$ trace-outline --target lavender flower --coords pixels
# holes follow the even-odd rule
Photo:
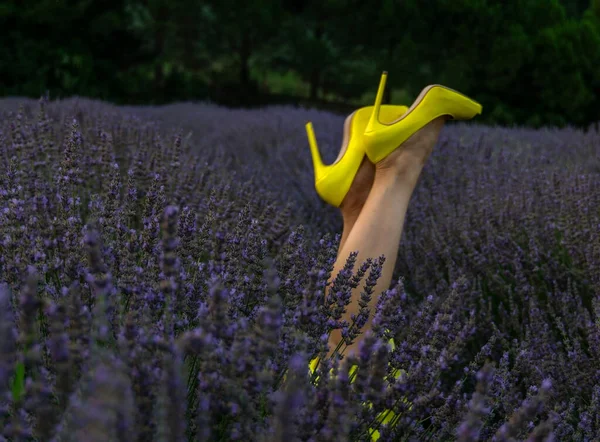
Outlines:
[[[466,418],[459,427],[457,431],[458,441],[465,441],[478,440],[481,427],[484,419],[490,411],[489,407],[486,407],[485,398],[487,390],[492,378],[493,372],[491,365],[487,364],[482,370],[477,373],[477,384],[476,391],[473,395],[473,397],[469,403],[469,412]]]
[[[399,251],[391,288],[375,293],[383,258],[358,263],[354,252],[337,275],[331,275],[339,247],[340,224],[337,211],[318,199],[302,122],[310,118],[325,136],[323,156],[332,161],[341,142],[343,118],[329,113],[284,107],[256,110],[230,110],[207,104],[176,104],[165,107],[121,107],[82,98],[53,101],[0,99],[0,439],[5,440],[250,440],[370,440],[378,432],[380,440],[563,440],[582,442],[600,438],[600,326],[600,237],[600,181],[593,165],[600,140],[597,130],[497,128],[457,123],[445,128],[412,196]],[[327,359],[329,332],[340,328],[347,343],[361,338],[358,356]],[[353,292],[360,291],[359,312],[347,322],[341,320]],[[309,377],[308,362],[320,356],[316,371]]]

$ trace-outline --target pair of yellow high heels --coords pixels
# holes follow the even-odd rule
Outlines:
[[[324,165],[319,152],[311,121],[307,123],[306,127],[315,173],[315,188],[322,199],[335,207],[339,207],[349,190],[365,155],[374,164],[382,160],[397,149],[402,148],[402,144],[410,137],[430,122],[441,116],[448,116],[456,120],[467,120],[482,112],[482,106],[473,100],[447,87],[435,84],[425,87],[410,108],[402,105],[392,105],[382,106],[382,99],[388,72],[383,72],[380,82],[374,106],[360,108],[347,118],[344,127],[344,138],[338,159],[331,165]],[[387,410],[378,414],[377,421],[388,425],[396,417],[393,411]],[[312,375],[315,371],[319,361],[318,357],[310,361],[309,368]],[[370,432],[372,440],[377,441],[381,434],[372,428]],[[357,366],[353,366],[349,373],[353,382]],[[398,378],[404,370],[396,370],[393,375]],[[392,338],[390,342],[393,351],[395,345]],[[388,121],[382,124],[381,120]]]
[[[482,106],[473,100],[447,87],[435,84],[425,87],[410,108],[400,105],[381,105],[388,72],[383,72],[380,82],[374,106],[360,108],[347,118],[344,128],[344,138],[338,159],[331,165],[323,164],[319,151],[311,121],[306,123],[306,127],[315,173],[315,187],[321,198],[335,207],[339,207],[350,188],[365,154],[373,164],[382,160],[398,148],[411,136],[436,118],[447,115],[456,120],[467,120],[482,112]],[[390,122],[382,124],[381,119]]]

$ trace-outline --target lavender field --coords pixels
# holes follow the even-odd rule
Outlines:
[[[340,321],[340,307],[354,286],[351,273],[337,276],[335,294],[325,299],[325,289],[335,260],[342,222],[336,210],[317,198],[304,123],[312,120],[327,163],[336,158],[342,137],[343,117],[317,111],[278,107],[261,110],[230,110],[206,104],[179,104],[160,107],[118,107],[85,98],[51,102],[11,98],[0,100],[0,441],[176,441],[371,441],[370,429],[379,429],[381,441],[600,441],[600,134],[596,131],[506,129],[448,122],[414,192],[407,215],[393,286],[379,298],[373,335],[367,335],[359,357],[320,363],[318,381],[308,375],[308,362],[326,349],[329,330],[349,326]],[[398,417],[388,426],[378,425],[377,414],[392,409]],[[354,264],[354,271],[377,272],[377,261]],[[350,384],[347,372],[352,364],[359,364],[356,380]],[[407,373],[396,379],[389,373],[399,367]],[[386,343],[391,336],[397,343],[393,352]]]

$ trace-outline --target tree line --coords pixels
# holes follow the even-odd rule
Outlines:
[[[485,106],[481,121],[506,125],[571,125],[586,127],[600,120],[600,0],[412,0],[246,0],[116,0],[108,3],[89,0],[11,0],[0,3],[0,94],[36,97],[48,92],[53,97],[80,95],[126,104],[162,103],[186,100],[209,100],[234,107],[282,103],[308,104],[346,112],[360,103],[366,106],[368,94],[375,94],[381,71],[390,71],[385,100],[409,104],[426,84],[439,83],[467,94]],[[274,78],[285,83],[276,93],[268,80]]]

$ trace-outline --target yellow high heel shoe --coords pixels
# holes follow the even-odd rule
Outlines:
[[[482,112],[482,105],[454,90],[438,84],[430,85],[424,88],[407,112],[394,121],[387,123],[381,123],[381,103],[387,77],[387,72],[383,71],[372,114],[361,140],[356,140],[364,144],[366,153],[371,162],[376,163],[382,160],[395,150],[411,136],[430,122],[441,116],[447,115],[456,120],[467,120]]]
[[[367,106],[357,110],[347,117],[344,126],[344,135],[341,149],[338,157],[332,165],[324,165],[319,152],[311,121],[305,124],[313,161],[315,176],[315,188],[322,199],[335,207],[339,207],[349,190],[364,157],[365,153],[362,137],[370,117],[373,113],[374,106]],[[408,110],[407,106],[380,105],[379,116],[385,121],[391,121],[400,117]]]

